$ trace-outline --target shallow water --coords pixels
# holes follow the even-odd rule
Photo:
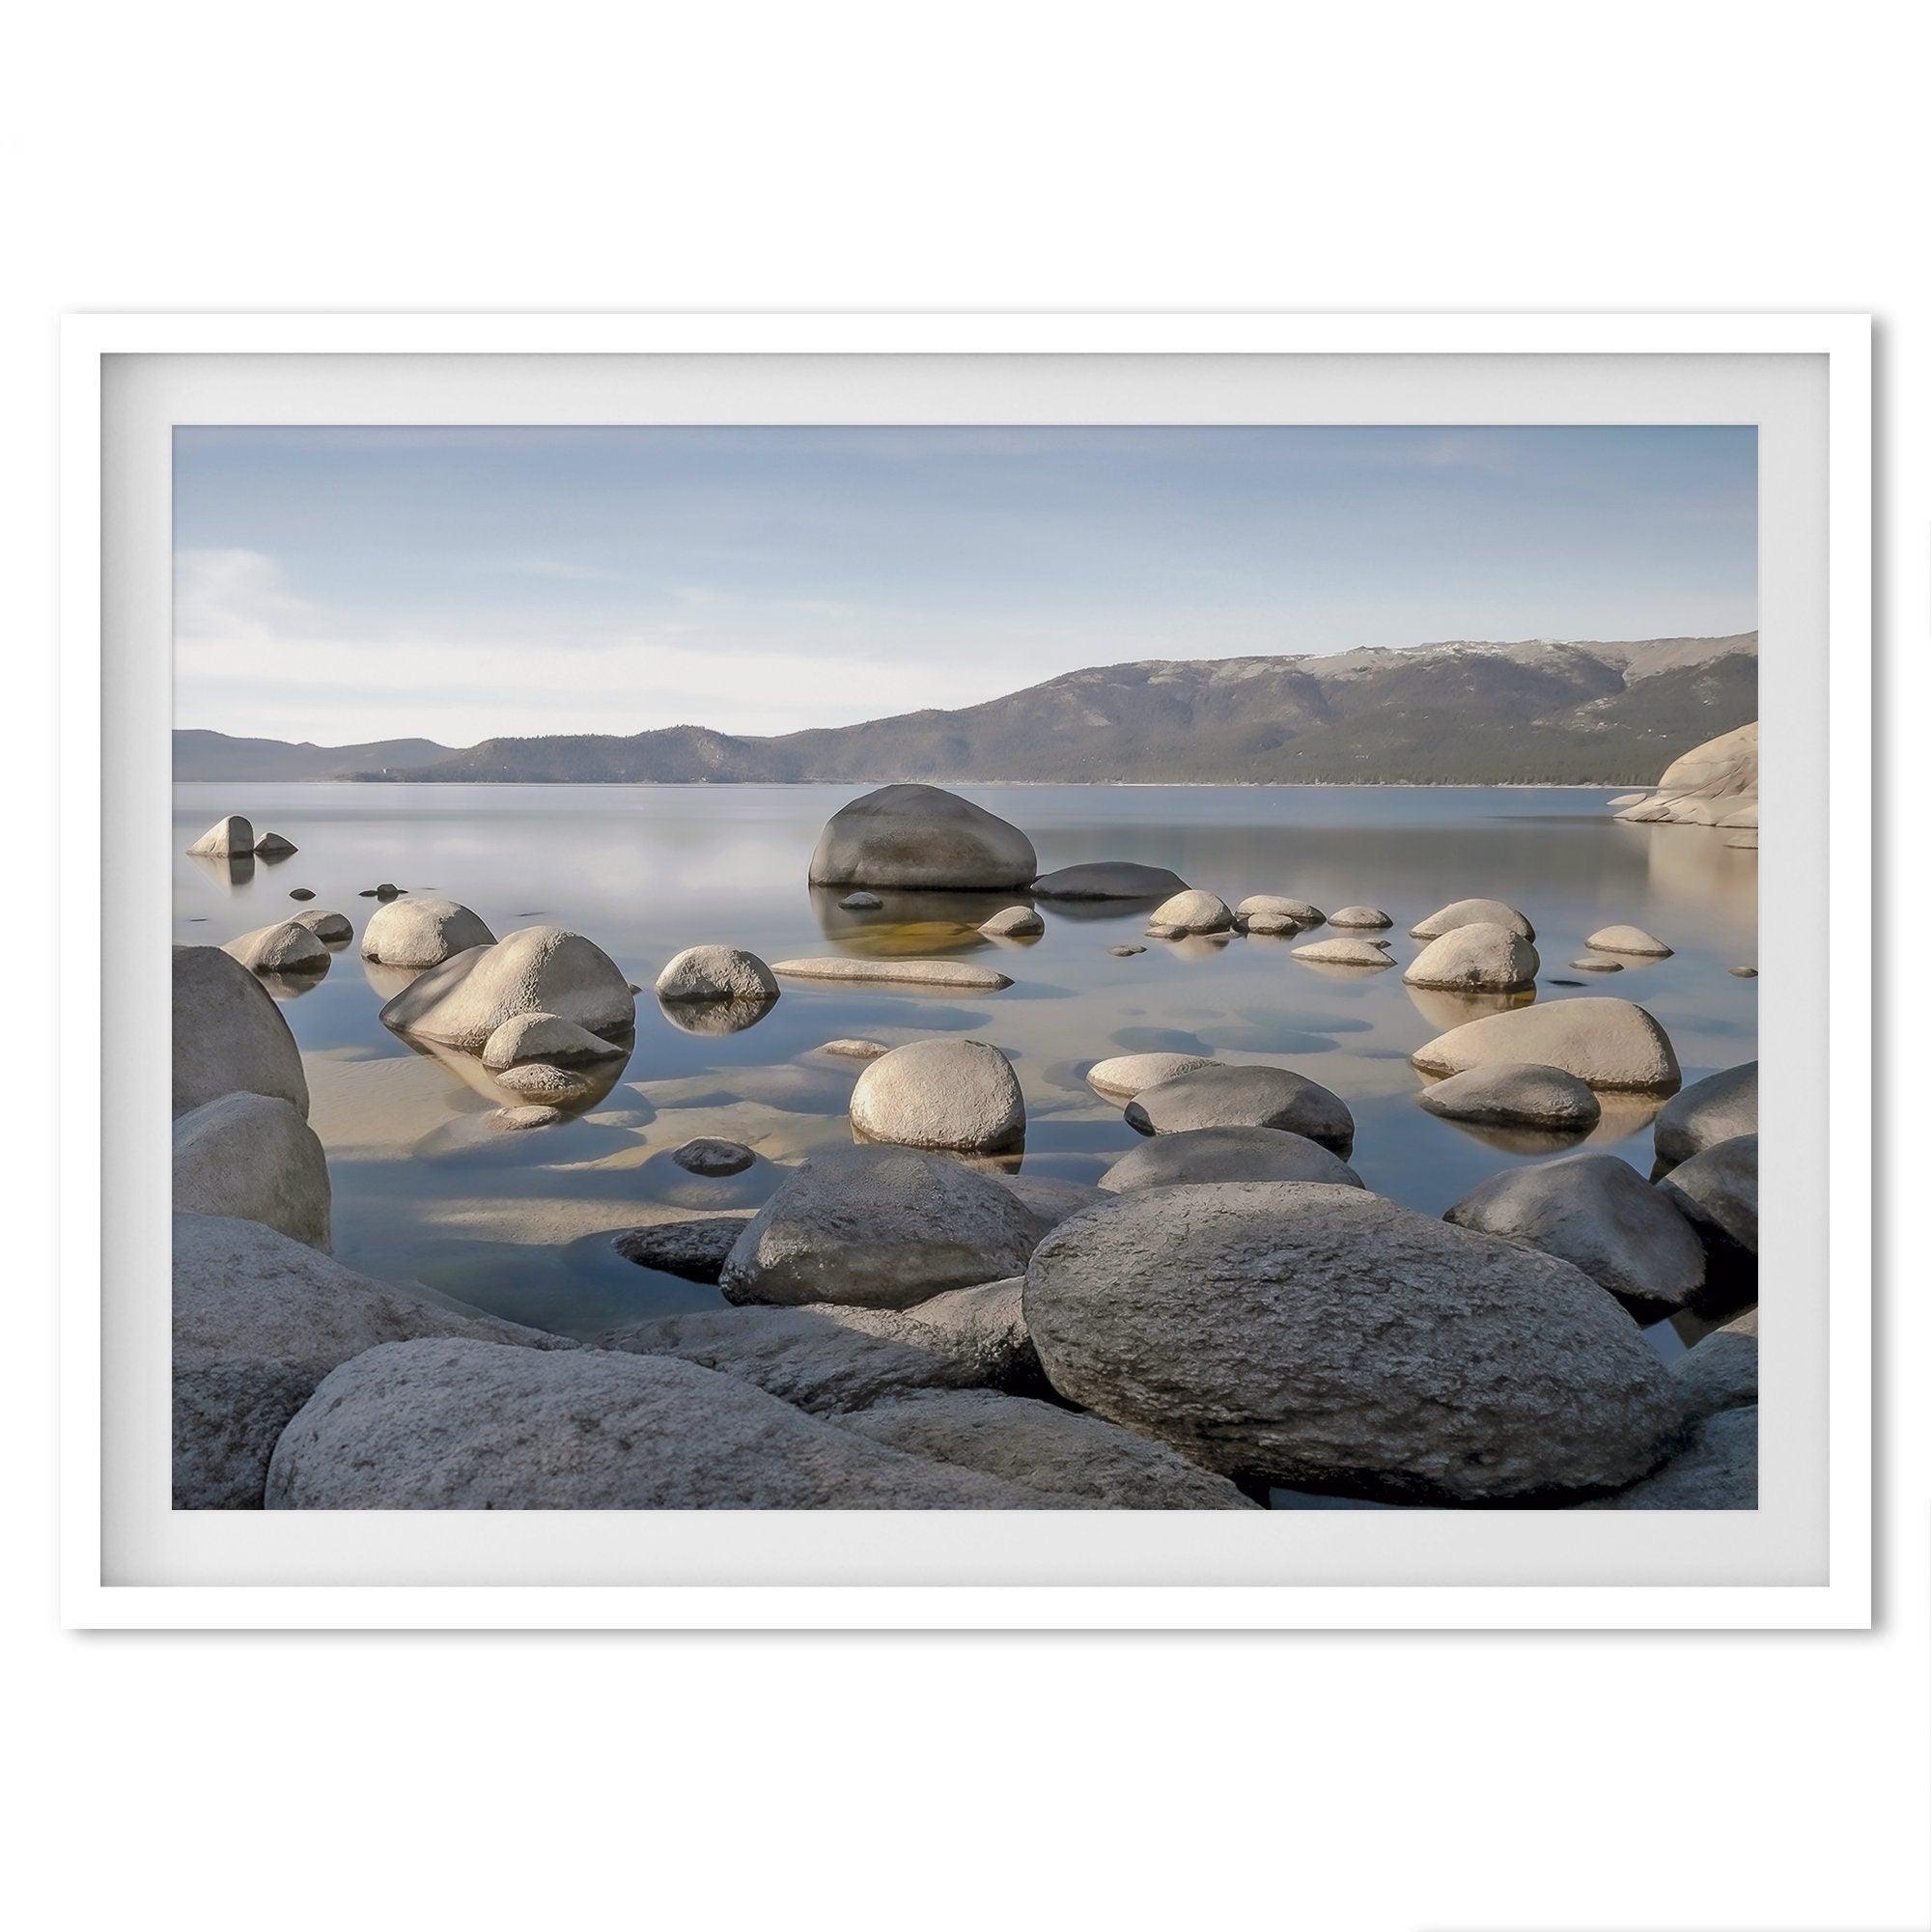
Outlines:
[[[1390,912],[1395,970],[1311,968],[1289,954],[1303,939],[1142,940],[1146,905],[1042,906],[1047,931],[1036,942],[983,940],[976,924],[1021,894],[888,896],[882,911],[852,915],[805,884],[807,858],[826,817],[868,787],[552,787],[223,783],[176,786],[175,938],[215,944],[302,910],[288,894],[302,885],[361,928],[377,902],[356,894],[383,881],[462,900],[503,935],[524,924],[554,923],[588,934],[642,987],[635,1047],[607,1096],[561,1128],[504,1134],[480,1126],[494,1102],[478,1068],[417,1052],[379,1024],[378,1008],[406,976],[365,966],[351,941],[317,985],[276,988],[309,1069],[313,1122],[330,1156],[337,1256],[375,1275],[418,1279],[507,1317],[575,1335],[720,1301],[714,1289],[635,1268],[609,1251],[610,1232],[681,1213],[755,1205],[782,1177],[772,1164],[851,1140],[846,1105],[862,1064],[815,1051],[833,1037],[972,1033],[1010,1053],[1027,1101],[1024,1170],[1091,1181],[1136,1140],[1118,1109],[1084,1086],[1083,1069],[1108,1054],[1161,1048],[1293,1066],[1342,1095],[1358,1123],[1353,1162],[1370,1189],[1436,1215],[1491,1174],[1580,1144],[1466,1129],[1422,1111],[1409,1054],[1438,1032],[1497,1005],[1405,989],[1398,969],[1420,949],[1406,929],[1445,901],[1481,894],[1517,904],[1538,928],[1538,1001],[1609,993],[1640,1001],[1669,1031],[1688,1081],[1756,1055],[1756,987],[1728,968],[1756,963],[1756,855],[1698,827],[1618,826],[1604,809],[1610,790],[978,786],[957,788],[1029,831],[1043,870],[1110,856],[1163,864],[1232,902],[1260,890]],[[647,990],[670,956],[707,940],[742,945],[771,961],[823,952],[949,954],[992,963],[1016,983],[993,995],[790,981],[766,1017],[739,1033],[694,1034],[670,1022]],[[227,811],[291,838],[300,851],[275,863],[193,860],[182,849]],[[1624,921],[1649,928],[1676,954],[1602,976],[1569,969],[1591,930]],[[669,1150],[701,1134],[742,1140],[767,1158],[745,1175],[702,1181],[669,1162]],[[1649,1103],[1605,1100],[1605,1119],[1586,1143],[1650,1169]],[[1147,950],[1121,960],[1106,949],[1126,940]]]

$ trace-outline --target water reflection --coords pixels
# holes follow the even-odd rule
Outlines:
[[[1497,994],[1465,993],[1413,986],[1404,981],[1402,987],[1414,1010],[1440,1034],[1469,1022],[1534,1003],[1535,989]]]
[[[251,883],[256,875],[256,861],[252,854],[222,856],[183,853],[181,856],[210,882],[221,891],[234,892]]]
[[[780,994],[774,994],[762,997],[747,995],[719,1000],[658,1002],[662,1018],[683,1032],[704,1036],[719,1036],[742,1032],[764,1021],[776,1004]]]

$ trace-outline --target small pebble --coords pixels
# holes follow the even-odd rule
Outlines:
[[[687,1171],[704,1176],[718,1177],[739,1173],[751,1166],[755,1159],[752,1150],[740,1143],[713,1137],[698,1137],[687,1141],[673,1151],[671,1159]]]
[[[1758,969],[1753,966],[1744,966],[1733,967],[1729,969],[1732,976],[1747,979],[1752,979],[1758,976]]]
[[[841,910],[881,910],[883,903],[879,896],[869,891],[859,890],[848,894],[838,902]]]
[[[314,890],[304,887],[291,889],[289,896],[294,901],[312,901],[316,896]]]
[[[501,1131],[517,1132],[546,1127],[562,1121],[566,1116],[562,1109],[545,1105],[530,1105],[492,1109],[483,1117],[487,1126]]]
[[[1106,949],[1111,956],[1124,958],[1131,957],[1143,953],[1146,949],[1144,946],[1136,944],[1119,944]]]

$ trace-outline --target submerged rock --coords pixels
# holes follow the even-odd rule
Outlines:
[[[1645,1010],[1629,1001],[1606,996],[1587,996],[1518,1008],[1470,1021],[1437,1037],[1412,1055],[1413,1064],[1423,1072],[1446,1075],[1501,1062],[1549,1064],[1569,1072],[1598,1090],[1669,1094],[1680,1084],[1680,1069],[1666,1033]]]
[[[1752,1060],[1711,1076],[1683,1089],[1664,1106],[1655,1120],[1655,1150],[1658,1160],[1678,1164],[1724,1140],[1756,1133],[1758,1122],[1758,1061]]]
[[[832,956],[778,962],[771,969],[775,974],[794,978],[873,984],[929,985],[977,991],[997,991],[1013,984],[1009,976],[966,961],[938,959],[870,958]]]
[[[484,1125],[493,1130],[503,1132],[525,1132],[557,1125],[569,1117],[564,1109],[553,1106],[535,1103],[493,1108],[482,1116]]]
[[[854,890],[838,901],[841,910],[873,910],[882,909],[884,903],[880,896],[867,890]]]
[[[841,1057],[864,1060],[876,1059],[892,1050],[886,1043],[865,1038],[840,1038],[823,1043],[817,1050]]]
[[[332,945],[346,942],[353,937],[353,928],[348,917],[340,912],[322,910],[312,910],[295,913],[291,922],[305,928],[325,944]]]
[[[1604,974],[1619,972],[1624,969],[1620,962],[1609,959],[1602,959],[1585,956],[1572,960],[1569,964],[1573,969]]]
[[[450,899],[429,896],[395,897],[393,893],[371,916],[362,935],[361,952],[363,959],[397,967],[418,968],[437,966],[469,949],[495,945],[495,936],[477,913]]]
[[[726,1258],[751,1218],[746,1213],[691,1217],[625,1231],[614,1238],[611,1246],[628,1261],[683,1278],[715,1284]]]
[[[1585,1082],[1561,1069],[1541,1064],[1501,1062],[1476,1067],[1445,1078],[1416,1095],[1423,1109],[1441,1117],[1485,1126],[1525,1127],[1555,1132],[1586,1132],[1600,1123],[1602,1108],[1596,1094]]]
[[[1286,896],[1270,894],[1254,894],[1243,899],[1234,910],[1238,917],[1247,923],[1248,929],[1257,932],[1279,931],[1318,925],[1325,922],[1326,914],[1311,903]]]
[[[1392,918],[1380,909],[1357,905],[1344,907],[1329,916],[1328,924],[1337,929],[1386,929],[1392,926]]]
[[[1144,1088],[1216,1063],[1207,1057],[1178,1052],[1153,1051],[1116,1056],[1097,1062],[1085,1075],[1088,1085],[1105,1098],[1124,1102],[1131,1101]]]
[[[1073,1215],[1102,1202],[1105,1197],[1096,1187],[1048,1174],[1020,1172],[994,1175],[1036,1218],[1042,1233]]]
[[[1229,932],[1235,926],[1233,913],[1222,899],[1210,891],[1188,889],[1171,896],[1157,907],[1149,916],[1148,933],[1158,937]]]
[[[1105,949],[1112,957],[1129,958],[1138,956],[1146,951],[1145,946],[1140,944],[1116,944]]]
[[[726,945],[710,944],[691,947],[680,953],[667,964],[655,984],[656,996],[663,1003],[728,1001],[770,1002],[780,994],[777,983],[766,962],[746,951]]]
[[[218,821],[186,849],[190,855],[213,857],[232,857],[252,854],[255,847],[255,834],[250,821],[241,815],[230,815]]]
[[[1036,855],[1030,840],[1016,826],[953,793],[926,784],[890,784],[844,805],[826,825],[811,858],[808,875],[811,885],[858,885],[895,889],[989,890],[1026,886],[1038,873]]]
[[[991,938],[1025,938],[1036,937],[1044,933],[1045,925],[1042,916],[1030,907],[1013,905],[994,914],[979,927],[980,935]]]
[[[671,1160],[690,1173],[708,1177],[722,1177],[742,1172],[752,1166],[756,1159],[754,1152],[742,1144],[725,1139],[706,1136],[687,1140],[672,1151]]]
[[[492,945],[475,947],[428,969],[385,1004],[379,1018],[392,1029],[469,1051],[479,1051],[503,1022],[523,1013],[552,1013],[602,1037],[626,1033],[634,1025],[635,1006],[626,979],[606,954],[585,937],[548,925],[517,931]]]
[[[332,957],[319,936],[304,924],[292,920],[254,930],[230,941],[221,949],[251,972],[301,974],[325,972]]]
[[[1660,958],[1672,956],[1673,948],[1641,928],[1627,924],[1618,924],[1603,928],[1590,935],[1585,943],[1596,952]]]
[[[1524,914],[1505,903],[1495,899],[1473,898],[1453,902],[1439,909],[1409,930],[1412,938],[1433,939],[1458,927],[1475,924],[1501,924],[1522,938],[1532,942],[1536,937],[1533,927]]]
[[[1034,880],[1031,887],[1034,897],[1068,900],[1164,899],[1188,889],[1186,882],[1167,868],[1128,861],[1093,861],[1062,868]]]
[[[491,1032],[481,1050],[483,1067],[497,1074],[510,1068],[536,1063],[547,1063],[566,1068],[585,1067],[627,1057],[628,1049],[603,1039],[574,1022],[546,1010],[514,1015]]]
[[[1014,1146],[1024,1139],[1025,1112],[1021,1087],[1006,1057],[991,1045],[972,1040],[927,1039],[897,1047],[865,1067],[854,1089],[850,1109],[854,1128],[867,1139],[913,1147],[960,1151],[993,1151]]]
[[[173,1127],[173,1205],[177,1210],[259,1222],[326,1254],[330,1247],[331,1186],[322,1145],[302,1115],[288,1100],[236,1091],[176,1117]]]
[[[1352,938],[1333,938],[1292,948],[1292,957],[1316,965],[1357,967],[1377,970],[1390,967],[1394,962],[1384,949],[1385,943]]]
[[[1356,1171],[1328,1148],[1299,1134],[1258,1126],[1198,1129],[1156,1135],[1126,1153],[1102,1175],[1098,1188],[1109,1193],[1155,1187],[1243,1181],[1302,1181],[1359,1188],[1363,1185]]]
[[[1664,1318],[1696,1304],[1706,1276],[1702,1246],[1683,1217],[1627,1162],[1613,1156],[1583,1154],[1537,1165],[1508,1169],[1477,1187],[1447,1210],[1444,1218],[1453,1224],[1525,1242],[1578,1267],[1645,1321]]]
[[[1128,1124],[1148,1134],[1169,1134],[1203,1128],[1247,1127],[1283,1130],[1315,1140],[1346,1157],[1352,1147],[1356,1123],[1340,1098],[1319,1083],[1284,1068],[1210,1064],[1142,1090],[1124,1112]]]
[[[177,945],[173,954],[172,1047],[173,1050],[173,1115],[178,1116],[230,1092],[251,1092],[286,1100],[305,1120],[310,1099],[300,1055],[287,1022],[269,994],[245,967],[217,947]]]
[[[1540,968],[1540,958],[1534,945],[1503,924],[1473,923],[1455,927],[1429,942],[1404,972],[1404,982],[1413,986],[1457,992],[1509,992],[1531,986]]]

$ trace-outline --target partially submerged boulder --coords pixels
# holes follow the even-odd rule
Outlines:
[[[981,924],[978,930],[985,937],[998,938],[1033,938],[1044,934],[1045,926],[1042,915],[1031,907],[1016,905],[1002,910]]]
[[[1027,886],[1038,872],[1032,842],[1016,826],[953,793],[926,784],[889,784],[845,805],[826,823],[809,863],[811,885],[859,885],[891,889],[991,890]]]
[[[1234,925],[1234,915],[1224,901],[1212,892],[1198,889],[1187,889],[1171,896],[1160,904],[1149,915],[1148,932],[1156,937],[1230,932]]]
[[[753,1165],[757,1157],[751,1148],[741,1143],[714,1136],[698,1136],[686,1141],[671,1152],[671,1161],[687,1172],[710,1178],[721,1178],[745,1171]]]
[[[967,961],[947,959],[873,958],[850,956],[827,956],[777,962],[771,969],[775,974],[793,978],[881,985],[937,986],[965,991],[998,991],[1013,984],[1007,975]]]
[[[1025,1134],[1025,1109],[1021,1087],[1006,1057],[990,1044],[966,1039],[938,1038],[910,1042],[870,1062],[858,1078],[849,1106],[854,1129],[866,1139],[912,1147],[967,1152],[998,1151],[1021,1143]]]
[[[1283,895],[1256,894],[1243,899],[1235,909],[1237,917],[1245,923],[1249,931],[1264,933],[1277,931],[1296,930],[1324,923],[1327,915],[1311,903]]]
[[[1391,928],[1393,922],[1390,916],[1381,909],[1358,905],[1344,907],[1329,915],[1328,923],[1337,929],[1356,929],[1376,930]]]
[[[1584,943],[1598,953],[1656,958],[1671,957],[1673,949],[1665,942],[1643,929],[1630,924],[1615,924],[1599,929],[1590,935]]]
[[[1448,1077],[1417,1094],[1418,1104],[1432,1114],[1475,1125],[1538,1129],[1553,1132],[1586,1132],[1600,1123],[1602,1108],[1594,1091],[1582,1080],[1559,1068],[1534,1063],[1496,1062]]]
[[[353,937],[352,925],[347,916],[337,911],[317,909],[304,910],[294,914],[291,923],[304,927],[327,945],[344,943]]]
[[[286,1100],[248,1092],[226,1094],[174,1119],[172,1202],[177,1211],[257,1221],[326,1254],[330,1247],[331,1187],[323,1148],[300,1112]]]
[[[1487,898],[1472,898],[1453,902],[1439,909],[1410,929],[1411,937],[1431,940],[1458,927],[1474,924],[1502,924],[1525,940],[1534,941],[1536,932],[1526,917],[1504,902]]]
[[[1381,970],[1391,966],[1393,962],[1384,947],[1386,942],[1377,942],[1357,938],[1332,938],[1292,948],[1292,957],[1314,965]]]
[[[1167,868],[1130,861],[1092,861],[1062,868],[1034,880],[1031,888],[1034,897],[1066,900],[1107,900],[1164,899],[1187,889],[1186,882]]]
[[[395,967],[421,968],[436,966],[471,949],[496,945],[495,936],[477,913],[450,899],[433,896],[411,895],[390,898],[372,914],[362,935],[362,958]]]
[[[226,943],[222,950],[253,973],[312,974],[325,972],[332,957],[323,941],[307,925],[292,920],[254,930]]]
[[[299,849],[283,835],[271,830],[260,835],[254,847],[254,855],[271,862],[294,854]]]
[[[177,945],[173,954],[173,1113],[177,1117],[229,1092],[252,1092],[285,1100],[305,1119],[310,1099],[300,1057],[292,1033],[275,1002],[250,971],[217,947]]]
[[[552,1013],[606,1039],[631,1030],[636,1013],[628,981],[607,955],[585,937],[551,926],[535,926],[517,932],[490,945],[476,946],[426,970],[381,1008],[380,1019],[392,1029],[467,1051],[478,1051],[506,1021],[524,1013]]]
[[[1121,1102],[1131,1101],[1144,1088],[1216,1063],[1203,1056],[1172,1051],[1151,1051],[1116,1056],[1094,1063],[1085,1076],[1088,1085],[1105,1098]]]
[[[1678,1164],[1724,1140],[1757,1133],[1758,1120],[1758,1061],[1752,1060],[1715,1074],[1683,1089],[1665,1104],[1655,1118],[1655,1150],[1658,1160]]]
[[[714,1284],[719,1278],[723,1264],[751,1218],[746,1213],[688,1217],[625,1231],[613,1238],[611,1246],[620,1255],[634,1264],[686,1279]]]
[[[710,944],[686,948],[668,963],[654,985],[657,997],[666,1004],[729,1000],[767,1002],[776,999],[780,990],[768,965],[754,954],[729,945]]]
[[[1412,1055],[1413,1065],[1424,1072],[1446,1076],[1499,1062],[1550,1064],[1572,1074],[1597,1090],[1665,1094],[1680,1085],[1680,1069],[1666,1032],[1645,1010],[1630,1001],[1605,996],[1584,996],[1525,1006],[1476,1019],[1438,1036]]]
[[[587,1067],[626,1057],[627,1050],[552,1012],[537,1011],[514,1015],[490,1034],[480,1053],[485,1068],[496,1072],[533,1063],[547,1063],[566,1068]]]
[[[1669,1375],[1617,1302],[1571,1265],[1518,1244],[1454,1227],[1355,1189],[1301,1184],[1239,1184],[1136,1192],[1065,1223],[1045,1241],[1029,1267],[1023,1302],[1028,1328],[1051,1386],[1066,1398],[1221,1471],[1292,1487],[1391,1499],[1458,1503],[1543,1500],[1611,1489],[1654,1469],[1679,1424]]]
[[[1540,958],[1534,945],[1508,927],[1497,923],[1472,923],[1456,927],[1430,941],[1404,971],[1404,981],[1412,986],[1460,992],[1511,992],[1531,986],[1540,968]]]
[[[1346,1156],[1353,1144],[1355,1122],[1346,1105],[1329,1089],[1288,1069],[1265,1066],[1227,1066],[1211,1063],[1141,1091],[1124,1112],[1127,1123],[1145,1134],[1169,1134],[1203,1128],[1245,1127],[1278,1129],[1306,1136]]]
[[[1667,767],[1655,792],[1616,811],[1617,818],[1630,823],[1669,823],[1701,826],[1756,826],[1758,803],[1759,726],[1753,721],[1694,747]]]
[[[1363,1184],[1356,1171],[1329,1149],[1300,1134],[1260,1127],[1208,1128],[1158,1134],[1124,1154],[1102,1175],[1098,1188],[1109,1193],[1157,1187],[1240,1181],[1301,1181],[1360,1188]]]
[[[186,849],[190,855],[212,857],[232,857],[252,854],[255,848],[255,834],[250,821],[242,815],[229,815],[218,821]]]

